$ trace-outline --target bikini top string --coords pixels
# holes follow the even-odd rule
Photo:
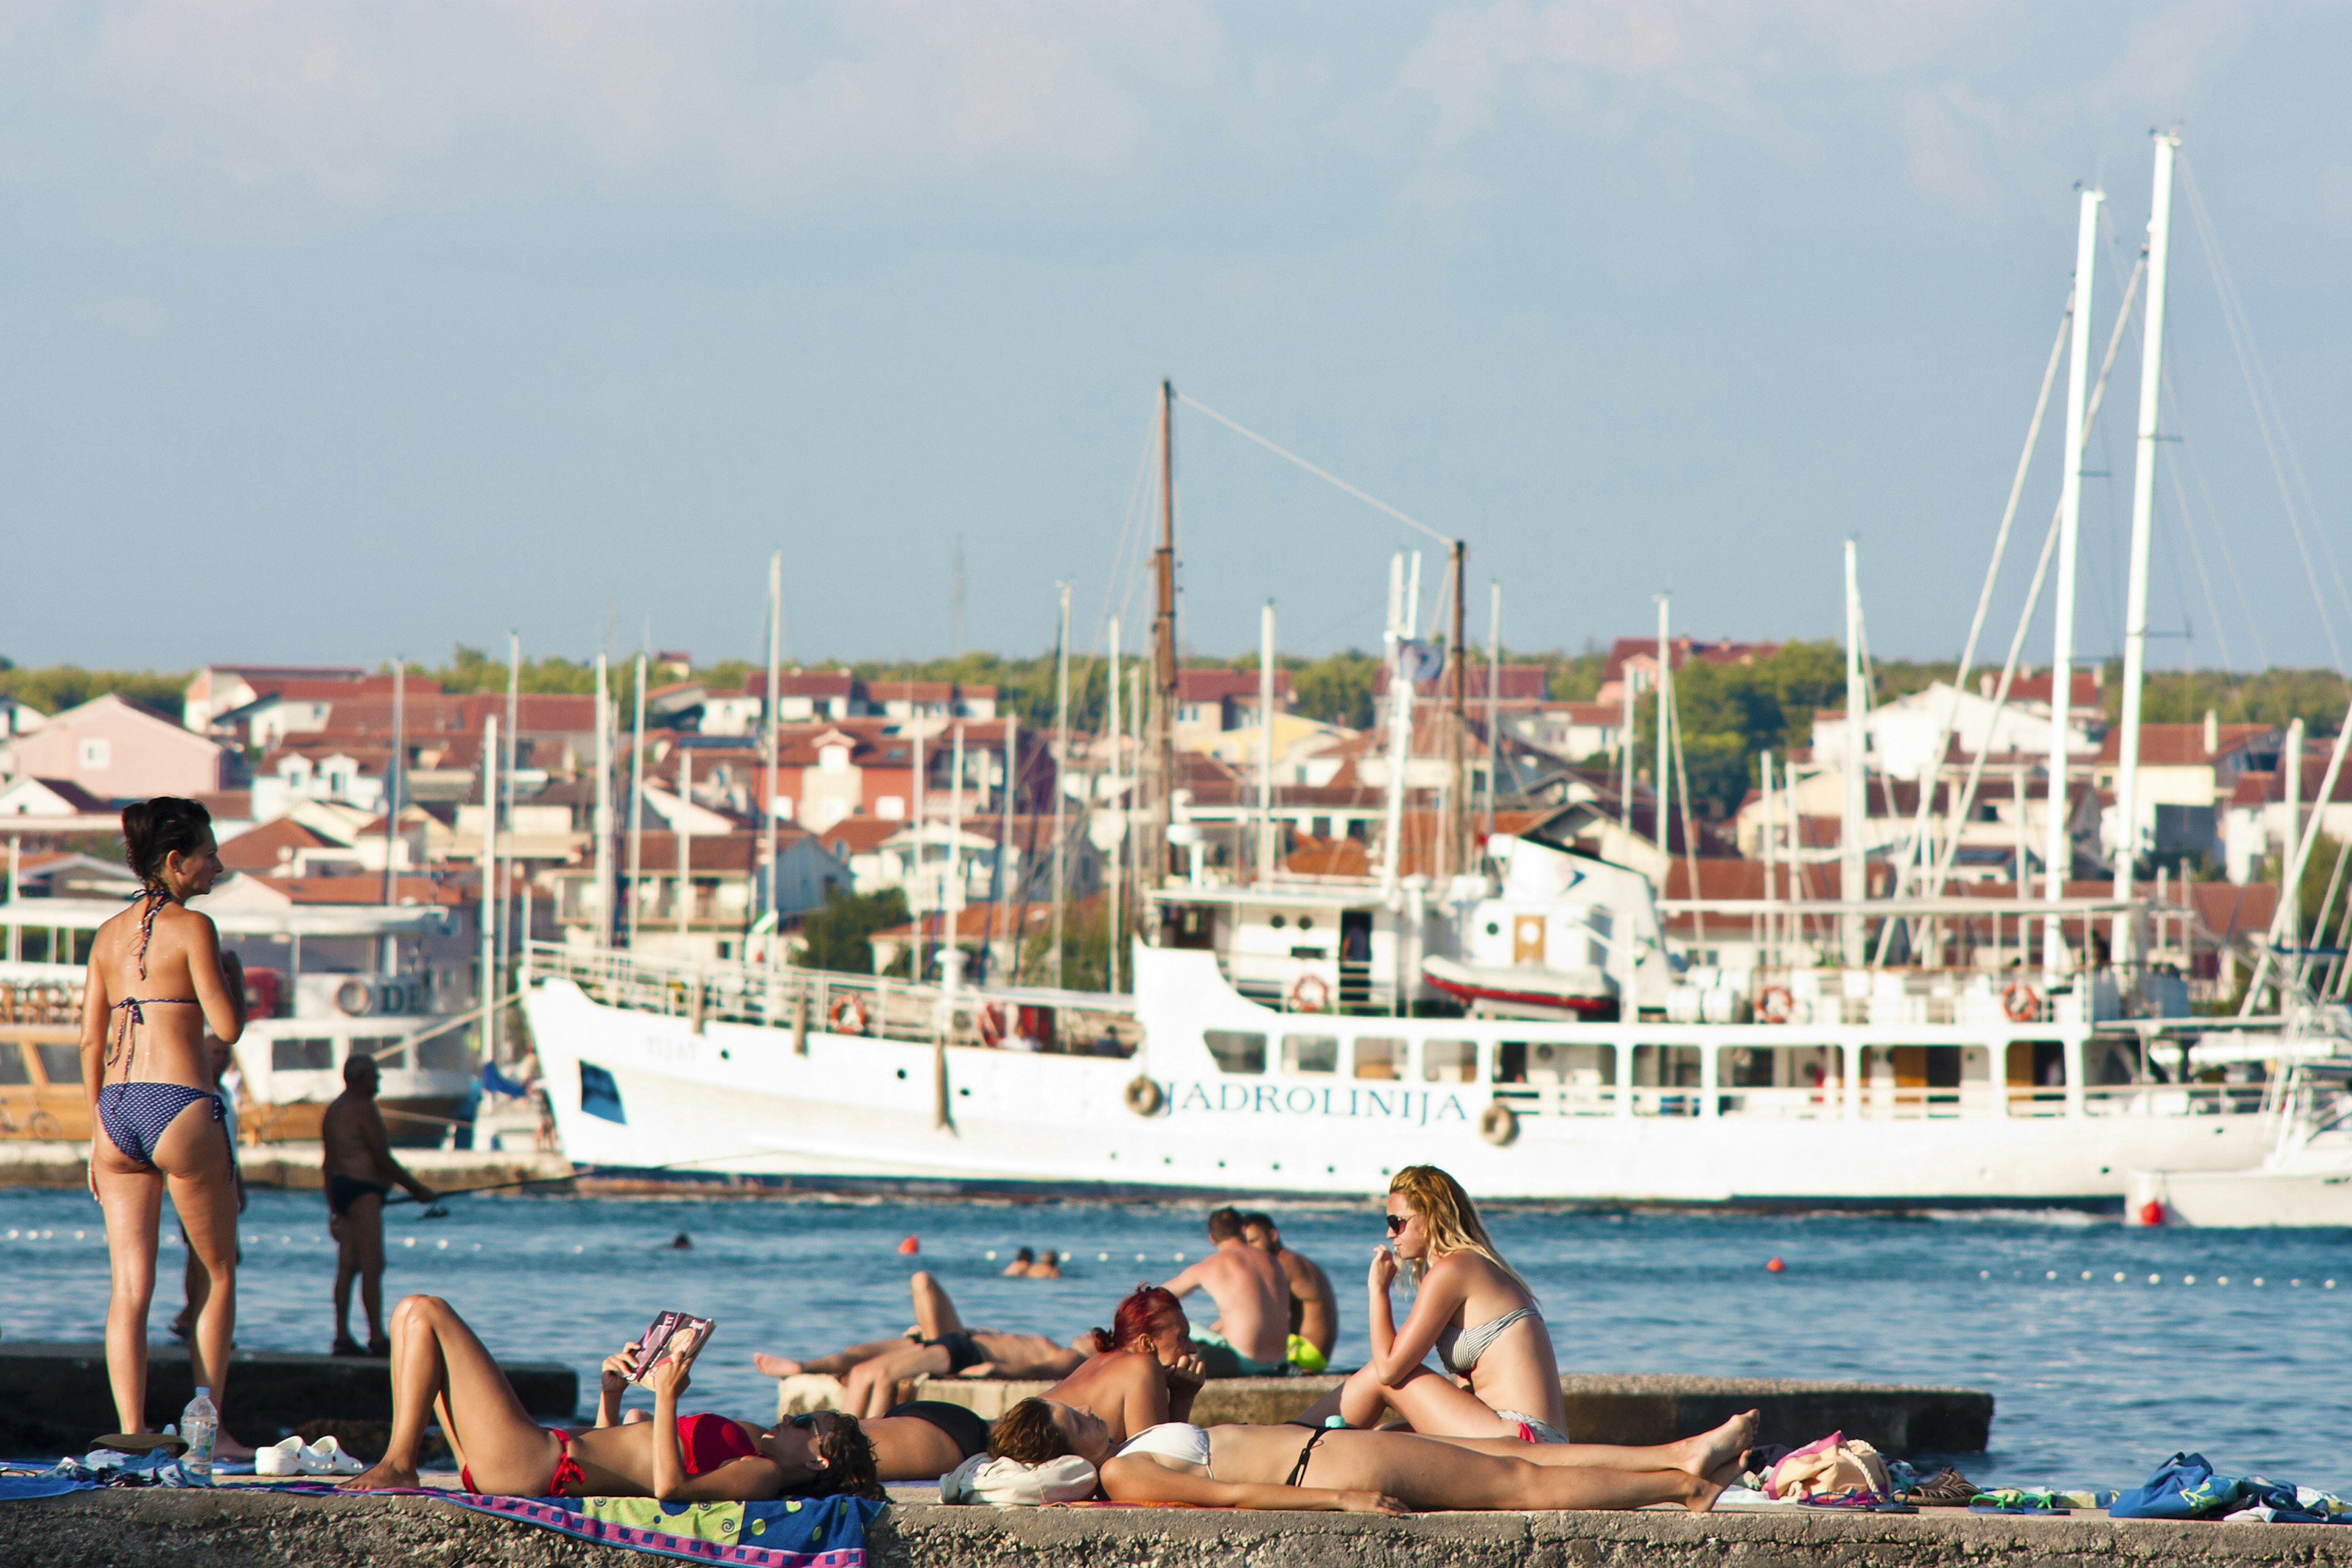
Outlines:
[[[173,900],[169,890],[158,885],[146,885],[131,895],[132,901],[143,905],[140,919],[140,939],[136,955],[138,976],[142,982],[148,978],[146,961],[154,924],[162,908]],[[122,1014],[104,1065],[110,1066],[121,1053],[134,1025],[144,1025],[142,998],[130,997],[113,1005],[112,1010]],[[125,1065],[127,1077],[131,1063],[127,1059]]]

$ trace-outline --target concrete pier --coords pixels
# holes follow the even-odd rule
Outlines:
[[[1658,1374],[1570,1373],[1561,1377],[1568,1431],[1577,1441],[1637,1446],[1664,1443],[1706,1430],[1750,1407],[1759,1411],[1759,1441],[1796,1447],[1840,1429],[1899,1458],[1921,1452],[1960,1454],[1985,1449],[1995,1403],[1990,1392],[1962,1388]],[[1276,1424],[1291,1419],[1339,1384],[1338,1376],[1213,1380],[1196,1398],[1192,1417],[1200,1424]],[[910,1380],[901,1384],[898,1397],[942,1400],[966,1405],[991,1421],[1023,1398],[1045,1393],[1050,1384],[946,1378]]]
[[[993,1510],[893,1505],[867,1535],[874,1568],[1003,1568],[1017,1561],[1055,1568],[1226,1568],[1236,1563],[1312,1568],[1374,1563],[1402,1568],[1677,1568],[1729,1563],[1759,1568],[2157,1568],[2163,1564],[2352,1566],[2352,1527],[2113,1521],[2095,1512],[2057,1518],[1972,1516],[1954,1510],[1891,1516],[1748,1510],[1696,1517],[1676,1510],[1573,1514],[1438,1513],[1410,1518],[1166,1509]],[[224,1486],[210,1491],[93,1491],[0,1507],[0,1563],[38,1563],[46,1568],[335,1568],[416,1563],[522,1568],[646,1568],[662,1560],[408,1497],[294,1498]]]
[[[573,1170],[570,1162],[558,1156],[515,1151],[475,1151],[404,1148],[396,1151],[396,1158],[422,1180],[440,1190],[483,1186],[530,1178],[553,1178],[547,1186],[530,1190],[557,1193]],[[89,1148],[87,1142],[0,1140],[0,1186],[79,1188],[85,1184]],[[249,1143],[238,1150],[240,1167],[249,1186],[317,1192],[322,1188],[322,1145],[313,1142]]]
[[[0,1341],[0,1455],[32,1456],[81,1452],[97,1435],[119,1429],[101,1343]],[[248,1440],[273,1441],[281,1430],[322,1419],[383,1423],[392,1416],[388,1368],[385,1360],[260,1351],[236,1351],[231,1358],[228,1414],[233,1430]],[[532,1415],[570,1420],[578,1403],[578,1374],[567,1364],[541,1362],[507,1362],[500,1365]],[[175,1419],[194,1394],[187,1347],[175,1342],[149,1345],[148,1419],[152,1427]]]

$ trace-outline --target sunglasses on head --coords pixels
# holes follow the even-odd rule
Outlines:
[[[1412,1215],[1390,1214],[1384,1217],[1388,1233],[1392,1236],[1401,1234],[1409,1223]]]

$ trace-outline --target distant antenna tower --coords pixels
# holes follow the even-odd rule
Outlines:
[[[965,602],[966,576],[961,535],[960,531],[955,540],[951,568],[951,601],[950,609],[952,653],[959,658],[965,650]]]

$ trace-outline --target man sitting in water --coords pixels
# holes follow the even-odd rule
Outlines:
[[[1192,1331],[1208,1377],[1285,1376],[1292,1371],[1287,1356],[1289,1285],[1283,1268],[1273,1256],[1250,1245],[1244,1237],[1242,1216],[1232,1206],[1213,1209],[1207,1217],[1207,1232],[1216,1250],[1167,1282],[1164,1288],[1180,1299],[1196,1289],[1208,1292],[1221,1314],[1209,1328]]]
[[[354,1051],[344,1064],[345,1091],[329,1105],[322,1118],[323,1172],[331,1229],[339,1247],[334,1293],[336,1332],[331,1354],[385,1356],[391,1349],[382,1329],[381,1284],[384,1266],[381,1204],[390,1186],[396,1183],[426,1205],[436,1196],[433,1189],[413,1176],[390,1155],[388,1138],[376,1100],[380,1072],[373,1058]],[[348,1333],[351,1288],[356,1275],[370,1331],[364,1349]]]
[[[1001,1273],[1007,1278],[1022,1278],[1027,1276],[1034,1263],[1034,1254],[1032,1248],[1025,1246],[1018,1248],[1013,1260]]]
[[[1286,1275],[1290,1294],[1287,1360],[1301,1373],[1315,1373],[1324,1371],[1337,1335],[1336,1300],[1328,1277],[1319,1266],[1297,1252],[1286,1249],[1273,1218],[1261,1211],[1243,1215],[1244,1238],[1253,1247],[1275,1258]]]
[[[756,1352],[753,1363],[763,1373],[781,1378],[809,1373],[840,1377],[845,1384],[844,1407],[850,1415],[872,1418],[885,1417],[897,1402],[897,1387],[901,1379],[950,1375],[1057,1381],[1084,1363],[1094,1346],[1090,1335],[1072,1346],[1059,1345],[1045,1336],[964,1328],[950,1298],[929,1272],[918,1270],[908,1281],[918,1324],[899,1339],[853,1345],[835,1353],[803,1361]]]

